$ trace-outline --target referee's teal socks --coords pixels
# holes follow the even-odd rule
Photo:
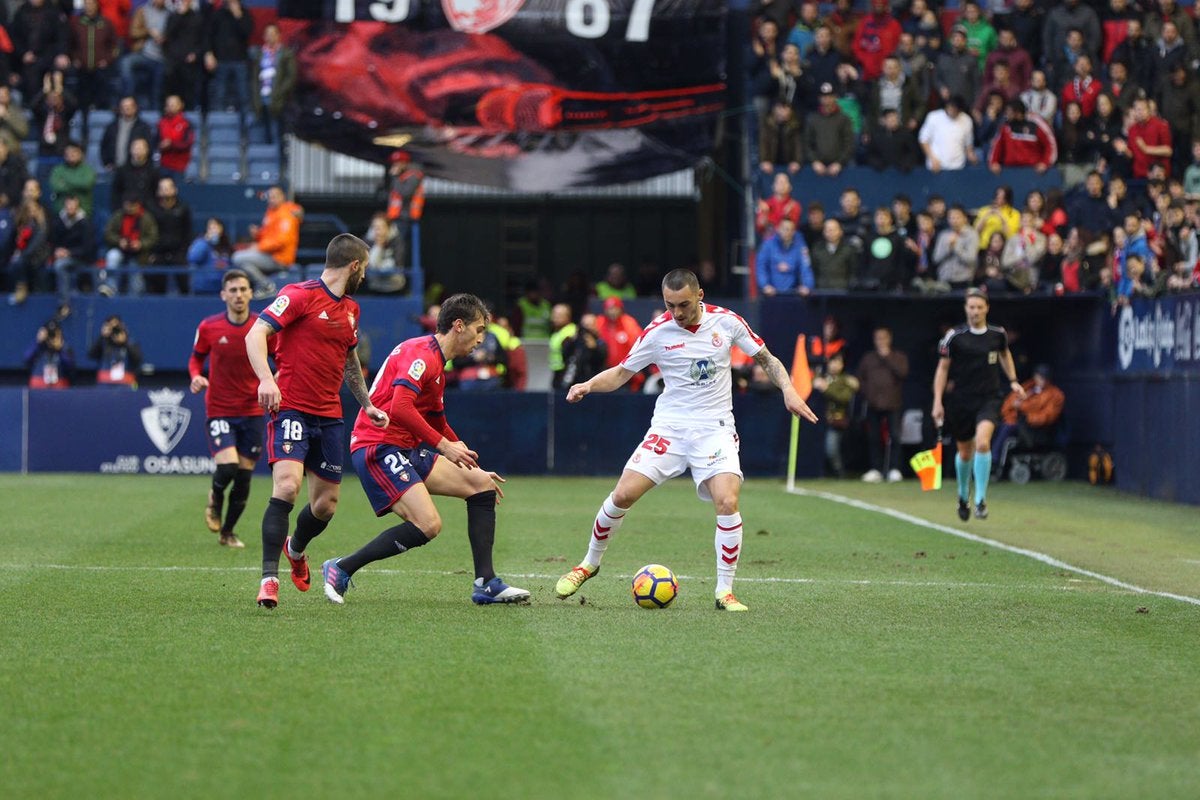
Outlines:
[[[956,454],[955,459],[955,469],[958,491],[958,496],[963,502],[967,502],[969,495],[969,484],[971,471],[969,466],[970,462],[964,459],[960,454]]]
[[[992,455],[990,451],[984,453],[976,452],[974,458],[975,504],[979,505],[985,501],[992,465]]]

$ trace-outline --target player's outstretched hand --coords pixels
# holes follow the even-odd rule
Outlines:
[[[498,473],[490,471],[486,473],[492,480],[495,486],[497,497],[496,502],[498,506],[505,495],[500,484],[506,483],[506,479],[499,475]]]
[[[372,405],[364,409],[366,414],[371,421],[373,426],[382,429],[386,428],[389,423],[389,418],[386,412]]]
[[[590,390],[586,383],[578,383],[571,386],[567,395],[567,401],[571,403],[580,402],[586,395],[590,393]]]
[[[201,375],[198,375],[191,380],[190,386],[190,390],[193,394],[197,394],[207,388],[209,384],[207,378]]]
[[[789,412],[802,418],[812,423],[819,421],[817,416],[811,409],[803,399],[797,395],[794,397],[789,397],[785,398],[785,404]]]
[[[266,411],[273,414],[279,410],[281,401],[281,393],[274,379],[264,379],[260,381],[257,393],[259,405]]]
[[[438,446],[439,453],[458,466],[470,469],[478,467],[477,459],[478,454],[461,441],[451,441],[443,439],[444,444]]]

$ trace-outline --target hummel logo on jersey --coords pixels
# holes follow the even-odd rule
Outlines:
[[[665,350],[670,351],[683,348],[686,343],[682,342],[674,345],[665,346]]]
[[[320,314],[319,315],[319,319],[328,320],[329,316],[325,310],[322,310]]]
[[[228,340],[226,336],[222,335],[218,341],[219,344],[229,344]]]

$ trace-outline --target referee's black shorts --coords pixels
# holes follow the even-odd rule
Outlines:
[[[945,405],[945,429],[957,443],[974,440],[976,427],[979,422],[988,421],[998,425],[1002,403],[999,397],[976,397],[948,398]]]

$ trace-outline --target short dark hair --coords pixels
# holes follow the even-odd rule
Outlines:
[[[698,279],[694,272],[685,268],[679,268],[671,271],[663,278],[662,284],[662,288],[677,291],[688,289],[699,291],[700,288]]]
[[[243,279],[250,283],[249,275],[241,269],[232,268],[225,271],[222,277],[222,289],[224,289],[226,285],[234,280]]]
[[[469,324],[478,319],[486,320],[490,312],[488,307],[481,298],[469,293],[457,293],[442,301],[437,321],[437,332],[444,334],[450,331],[455,321],[460,319]]]
[[[340,233],[329,242],[326,253],[325,268],[338,269],[348,266],[354,260],[364,261],[368,259],[369,248],[363,240],[350,233]]]
[[[990,304],[987,293],[983,290],[977,287],[973,287],[966,290],[965,299],[978,298],[982,299]]]

